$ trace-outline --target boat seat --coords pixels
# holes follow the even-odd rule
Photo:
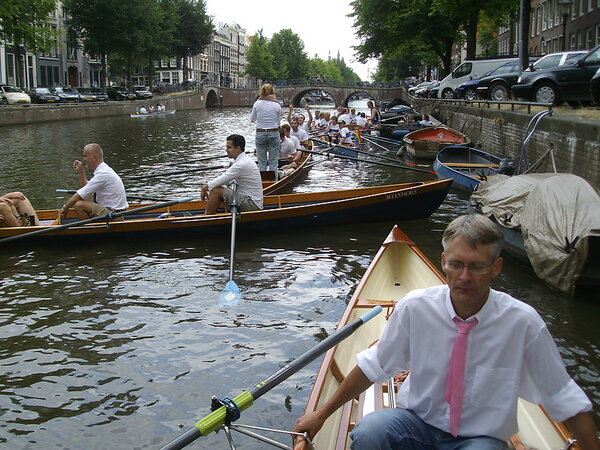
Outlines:
[[[50,219],[48,220],[41,220],[39,221],[41,226],[49,226],[56,225],[58,224],[58,220],[54,219]]]
[[[276,179],[276,175],[275,171],[260,171],[262,181],[275,181]]]

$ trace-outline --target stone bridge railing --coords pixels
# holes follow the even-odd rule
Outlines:
[[[377,105],[383,99],[398,97],[402,98],[404,94],[401,86],[393,87],[340,86],[332,85],[294,85],[290,86],[277,86],[275,89],[277,97],[283,100],[284,107],[292,105],[299,106],[301,98],[310,92],[318,90],[323,91],[328,94],[334,99],[336,106],[340,105],[347,106],[349,101],[352,96],[365,93],[375,100]],[[225,106],[251,106],[258,97],[258,89],[241,89],[212,86],[206,86],[199,92],[206,107]]]

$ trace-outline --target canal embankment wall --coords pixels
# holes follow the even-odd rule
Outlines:
[[[595,187],[600,188],[600,121],[585,118],[554,114],[543,116],[525,147],[526,160],[530,165],[541,159],[537,172],[554,172],[554,164],[558,172],[575,174],[591,182]],[[493,109],[495,105],[485,108],[479,108],[462,105],[446,104],[439,102],[418,101],[413,105],[422,113],[427,113],[448,126],[462,132],[471,138],[473,146],[501,157],[510,157],[518,161],[526,138],[526,133],[534,114],[523,112]],[[550,153],[555,157],[553,164]]]

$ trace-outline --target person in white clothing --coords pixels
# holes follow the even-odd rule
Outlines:
[[[338,115],[337,119],[338,121],[338,123],[342,121],[344,121],[346,125],[351,123],[351,117],[348,112],[348,109],[344,108],[342,111],[342,114]]]
[[[306,146],[308,142],[309,136],[307,132],[306,131],[299,128],[299,124],[296,118],[292,118],[290,122],[291,132],[289,133],[293,136],[297,137],[300,142],[303,146]]]
[[[419,122],[420,125],[425,127],[430,126],[434,126],[435,124],[434,122],[430,120],[430,118],[428,114],[424,114]]]
[[[69,208],[74,207],[79,218],[86,219],[103,215],[113,212],[120,212],[128,209],[127,197],[122,180],[110,166],[104,162],[102,147],[98,144],[92,143],[85,146],[83,150],[83,163],[76,159],[72,166],[77,173],[80,189],[65,203],[60,212],[62,217],[66,216]],[[84,165],[93,171],[93,177],[88,181],[85,172]],[[122,216],[115,220],[123,220]]]
[[[280,128],[280,139],[281,141],[280,160],[283,159],[287,162],[297,151],[294,142],[286,136],[286,130],[282,125]]]
[[[336,392],[319,409],[300,418],[293,430],[314,436],[328,417],[343,404],[357,396],[375,382],[410,368],[408,392],[403,392],[404,408],[384,408],[366,415],[351,432],[352,449],[426,448],[431,449],[506,449],[508,438],[517,432],[517,397],[544,406],[553,419],[564,422],[574,435],[582,449],[599,449],[599,442],[591,410],[591,403],[583,391],[568,375],[557,348],[543,320],[532,307],[490,287],[490,281],[502,271],[502,236],[491,220],[480,214],[458,217],[447,226],[442,238],[443,251],[440,259],[449,284],[409,292],[396,306],[377,344],[357,355],[357,365],[346,377]],[[460,344],[455,344],[458,329],[470,328]],[[456,361],[457,354],[464,355],[460,366]]]
[[[364,127],[367,123],[366,114],[363,112],[356,117],[356,124],[360,126],[360,127]]]
[[[293,107],[289,108],[287,119],[290,124],[292,119],[296,119],[298,123],[298,128],[305,131],[308,134],[311,128],[313,121],[313,117],[309,106],[305,102],[304,107],[306,111],[308,116],[308,122],[303,114],[299,114],[292,116]]]
[[[139,110],[139,114],[147,114],[147,109],[142,105]]]
[[[205,214],[214,214],[222,204],[227,212],[234,199],[234,190],[226,185],[235,180],[237,186],[237,205],[239,211],[248,211],[261,210],[263,206],[263,191],[261,175],[256,164],[245,152],[245,140],[243,136],[234,133],[226,138],[226,152],[228,157],[234,159],[233,164],[221,175],[202,186],[200,193],[201,200],[206,202]]]
[[[348,145],[352,145],[352,135],[345,121],[343,120],[339,120],[339,124],[340,128],[339,133],[340,140],[339,142],[340,144],[348,146]]]
[[[256,138],[255,143],[258,161],[259,170],[264,171],[266,170],[277,171],[277,167],[280,149],[279,128],[281,120],[281,107],[275,96],[275,92],[272,84],[263,84],[259,91],[259,99],[254,103],[251,114],[251,121],[256,123]]]

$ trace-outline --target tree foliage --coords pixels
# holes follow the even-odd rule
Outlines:
[[[48,52],[55,43],[56,35],[48,25],[50,20],[50,15],[56,8],[56,0],[30,0],[26,2],[22,0],[1,0],[0,5],[0,29],[8,41],[13,43],[17,62],[17,85],[24,86],[24,81],[22,77],[24,71],[21,62],[22,46],[34,53]]]
[[[271,80],[277,77],[277,73],[274,67],[274,57],[269,51],[267,38],[262,34],[262,30],[259,30],[259,32],[253,36],[246,52],[248,63],[246,67],[245,73],[262,80]]]
[[[268,48],[274,60],[273,64],[276,73],[276,77],[280,79],[299,79],[305,77],[308,69],[308,58],[304,50],[304,43],[300,37],[290,29],[282,29],[274,34],[268,42]]]
[[[388,54],[410,55],[416,52],[425,56],[435,54],[441,62],[445,72],[449,72],[451,67],[451,53],[453,44],[459,39],[458,23],[455,19],[443,15],[433,8],[433,0],[355,0],[350,3],[354,9],[350,16],[354,18],[354,26],[361,41],[356,48],[359,58],[363,60]]]

